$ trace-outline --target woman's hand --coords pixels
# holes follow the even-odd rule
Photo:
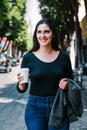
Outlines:
[[[24,77],[22,75],[21,77],[21,73],[17,73],[17,78],[19,85],[21,85],[23,80],[24,80]]]
[[[62,78],[64,79],[61,79],[59,83],[59,87],[63,90],[67,90],[68,88],[68,82],[67,78]]]
[[[21,76],[21,73],[17,73],[17,78],[19,85],[19,89],[21,90],[25,90],[25,83],[22,83],[22,82],[24,78],[25,77]]]

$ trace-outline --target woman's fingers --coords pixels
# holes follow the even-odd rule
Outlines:
[[[62,78],[64,79],[61,79],[59,83],[59,87],[64,90],[68,89],[68,80],[66,78]]]
[[[21,82],[24,78],[25,77],[21,76],[21,73],[17,73],[17,78],[19,83],[21,83]]]

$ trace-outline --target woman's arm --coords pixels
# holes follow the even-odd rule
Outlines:
[[[66,78],[69,78],[73,80],[74,78],[73,77],[73,73],[70,59],[69,55],[67,53],[66,58],[65,71],[65,78],[61,79],[59,83],[59,87],[63,90],[67,90],[68,88],[68,79]]]
[[[18,72],[17,75],[17,81],[18,79],[17,88],[18,92],[22,93],[25,92],[28,87],[28,83],[24,83],[20,82],[25,78],[23,77],[22,77],[20,72]],[[21,68],[28,68],[27,63],[27,58],[28,60],[26,53],[23,57],[22,63],[21,64]]]

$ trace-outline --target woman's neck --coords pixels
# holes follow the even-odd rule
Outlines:
[[[51,54],[52,51],[53,53],[53,49],[50,47],[46,48],[44,47],[40,47],[38,51],[39,52],[42,54]]]

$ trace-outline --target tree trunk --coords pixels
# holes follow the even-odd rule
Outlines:
[[[78,51],[77,49],[78,54],[77,52],[78,56],[78,65],[82,63],[83,52],[82,49],[83,51],[82,41],[82,37],[81,33],[82,33],[79,23],[77,13],[76,15],[76,29],[77,43],[77,47]]]
[[[71,2],[74,12],[75,16],[76,30],[77,46],[77,61],[78,59],[77,63],[77,67],[80,65],[78,64],[82,64],[83,52],[82,40],[82,36],[81,33],[82,33],[79,22],[78,17],[78,7],[76,3],[76,6],[72,0],[71,1]]]

